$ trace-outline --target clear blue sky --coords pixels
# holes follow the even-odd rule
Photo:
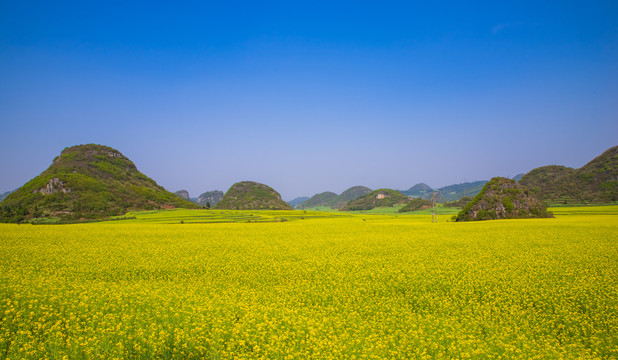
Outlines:
[[[434,187],[501,176],[513,176],[539,166],[554,164],[579,167],[618,142],[618,1],[358,2],[307,1],[255,2],[186,2],[163,5],[146,2],[42,2],[0,1],[0,192],[17,188],[46,169],[64,147],[91,142],[113,146],[134,161],[139,169],[169,190],[187,189],[193,197],[212,189],[226,190],[235,182],[245,180],[264,182],[279,191],[285,200],[329,190],[339,193],[352,185],[406,189],[422,181]]]

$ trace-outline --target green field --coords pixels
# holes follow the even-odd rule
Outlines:
[[[180,210],[130,213],[125,220],[73,225],[28,225],[0,224],[0,358],[15,359],[111,359],[115,358],[238,359],[355,359],[472,358],[477,359],[618,358],[618,206],[599,207],[553,208],[555,219],[506,220],[468,223],[447,222],[451,214],[443,214],[436,225],[428,214],[361,214],[337,212]]]

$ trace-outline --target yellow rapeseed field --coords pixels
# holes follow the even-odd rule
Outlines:
[[[141,223],[137,220],[75,225],[0,225],[0,359],[120,359],[124,358],[225,359],[409,359],[468,358],[479,359],[618,358],[618,209],[614,206],[591,212],[560,209],[555,219],[490,221],[473,223],[431,222],[429,216],[390,216],[362,215],[304,218],[281,222],[182,224]]]

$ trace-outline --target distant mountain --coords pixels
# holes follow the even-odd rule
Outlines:
[[[551,165],[538,168],[532,170],[521,178],[520,183],[526,186],[535,196],[549,204],[607,203],[618,201],[618,146],[614,146],[579,169],[575,169],[563,166]]]
[[[369,193],[372,190],[364,186],[355,186],[346,190],[339,195],[329,191],[318,194],[303,202],[297,207],[303,208],[326,207],[336,209],[342,208],[344,206],[349,202]]]
[[[379,207],[392,207],[396,205],[404,204],[408,202],[410,198],[398,191],[389,189],[378,189],[350,202],[340,210],[344,211],[367,210]]]
[[[402,193],[406,195],[411,197],[422,198],[430,198],[433,191],[431,187],[424,183],[420,183],[413,186],[407,190],[399,191]]]
[[[521,173],[519,174],[518,174],[511,179],[518,181],[522,179],[521,178],[526,174]]]
[[[137,170],[135,164],[117,150],[101,145],[90,144],[74,146],[64,149],[60,155],[55,158],[49,168],[17,190],[5,198],[0,209],[0,221],[7,222],[27,221],[34,218],[51,217],[72,220],[91,219],[123,214],[130,210],[140,210],[181,207],[193,208],[197,205],[183,199],[159,186],[156,182]]]
[[[331,208],[338,209],[342,208],[346,205],[351,201],[355,200],[371,192],[372,190],[364,186],[355,186],[346,190],[334,199],[330,204]]]
[[[484,181],[468,182],[447,186],[437,189],[433,189],[426,184],[422,183],[417,184],[407,190],[400,190],[401,193],[411,197],[431,200],[432,194],[434,192],[439,192],[436,196],[436,202],[455,201],[460,199],[465,196],[473,197],[479,193],[487,181],[483,180]]]
[[[298,197],[290,201],[288,201],[288,204],[294,208],[295,208],[303,202],[309,199],[309,197]]]
[[[182,198],[186,200],[191,201],[188,191],[184,190],[178,190],[180,191],[176,191],[175,194]]]
[[[446,201],[455,201],[460,199],[465,196],[474,197],[481,191],[483,187],[488,181],[484,180],[479,181],[469,182],[446,186],[438,189],[445,202]],[[439,201],[442,202],[442,200]]]
[[[245,181],[234,184],[225,194],[219,203],[214,207],[218,209],[245,210],[259,210],[263,209],[278,210],[288,210],[292,209],[290,205],[282,200],[280,194],[270,187],[266,185],[249,181]]]
[[[320,193],[313,196],[299,205],[300,208],[329,207],[335,201],[338,195],[335,193],[327,191],[327,192]]]
[[[208,206],[208,204],[212,207],[213,207],[221,201],[224,195],[223,191],[217,190],[212,190],[214,191],[209,191],[201,194],[196,200],[196,204],[203,206]]]
[[[1,202],[10,194],[16,191],[17,190],[11,190],[13,191],[8,191],[4,193],[0,194],[0,202]]]
[[[494,177],[487,183],[479,194],[462,209],[456,217],[456,221],[471,221],[501,219],[526,218],[541,218],[552,217],[552,214],[548,212],[544,204],[537,199],[522,185],[518,182],[514,180],[501,177]]]

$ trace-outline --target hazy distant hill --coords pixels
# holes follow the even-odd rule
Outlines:
[[[13,191],[8,191],[4,193],[0,194],[0,202],[1,202],[10,194],[16,191],[17,190],[11,190]]]
[[[400,190],[400,192],[410,197],[421,198],[428,200],[430,200],[433,192],[440,192],[436,196],[436,202],[455,201],[460,199],[465,196],[473,197],[476,196],[487,182],[486,179],[482,181],[470,182],[446,186],[438,189],[433,189],[426,184],[422,183],[417,184],[407,190]]]
[[[407,190],[399,191],[402,193],[406,195],[411,197],[424,198],[430,198],[433,191],[431,187],[424,183],[420,183],[413,186]]]
[[[525,186],[540,199],[549,204],[605,203],[617,201],[618,197],[618,146],[614,146],[579,169],[575,169],[563,166],[551,165],[537,168],[524,175],[520,181]]]
[[[303,202],[298,206],[301,208],[328,207],[330,207],[333,201],[334,202],[338,195],[332,192],[327,191],[322,193],[316,194],[307,200]]]
[[[345,207],[341,208],[342,211],[368,210],[379,207],[390,207],[401,204],[406,204],[409,200],[407,196],[398,191],[389,189],[378,189],[348,203]]]
[[[68,219],[89,219],[123,214],[130,210],[139,210],[180,207],[193,208],[197,205],[183,199],[159,186],[155,181],[138,171],[133,162],[113,148],[101,145],[90,144],[74,146],[64,149],[60,155],[54,159],[49,168],[7,197],[0,208],[0,221],[14,222],[43,217],[54,217]]]
[[[511,179],[518,181],[522,179],[521,178],[526,174],[520,173],[522,174],[518,174]]]
[[[294,208],[295,208],[299,205],[305,201],[309,199],[309,197],[298,197],[290,201],[288,201],[288,204]]]
[[[214,190],[212,191],[204,192],[196,199],[196,203],[199,205],[203,206],[207,206],[209,203],[211,207],[213,207],[221,201],[224,195],[223,191],[218,190]]]
[[[462,209],[456,217],[456,221],[471,221],[501,219],[526,218],[541,218],[552,217],[552,213],[548,212],[544,204],[537,199],[522,185],[518,182],[514,180],[501,177],[494,177],[484,187],[480,193]]]
[[[469,182],[446,186],[438,189],[441,195],[444,199],[444,201],[453,201],[458,200],[465,196],[473,197],[477,195],[488,181],[484,180],[479,181]]]
[[[249,181],[245,181],[234,184],[225,194],[219,203],[214,207],[218,209],[245,210],[258,210],[262,209],[279,210],[287,210],[292,209],[290,205],[282,200],[280,194],[270,187],[266,185]]]
[[[303,202],[298,206],[301,208],[327,207],[335,209],[338,209],[344,206],[349,202],[369,193],[372,190],[364,186],[353,186],[339,195],[329,191],[318,194]]]

